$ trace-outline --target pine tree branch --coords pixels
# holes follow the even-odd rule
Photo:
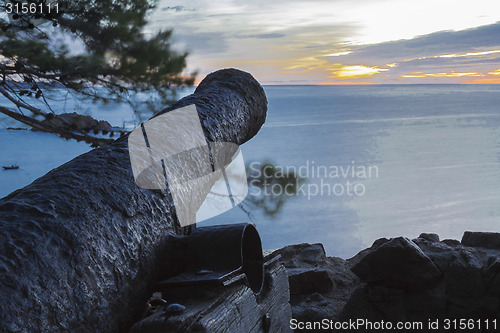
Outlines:
[[[38,115],[46,116],[48,114],[41,110],[31,105],[25,103],[20,100],[15,98],[2,86],[0,86],[0,93],[13,103],[19,108],[23,108],[32,112],[33,114]]]
[[[83,141],[92,145],[93,146],[100,146],[110,144],[115,141],[113,139],[99,138],[94,137],[87,134],[79,134],[65,129],[52,126],[37,120],[31,117],[26,116],[12,110],[8,108],[0,106],[0,112],[36,130],[57,134],[62,137],[68,139],[75,139],[78,141]]]
[[[41,124],[41,122],[35,119],[21,114],[8,108],[1,106],[0,107],[0,113],[2,113],[20,122],[33,128],[34,129],[42,131],[47,131],[46,127]]]

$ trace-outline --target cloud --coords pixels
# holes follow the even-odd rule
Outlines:
[[[262,34],[243,35],[237,36],[237,38],[243,38],[243,39],[247,38],[266,39],[272,39],[285,37],[286,35],[282,33],[260,33]]]
[[[340,63],[344,66],[359,66],[369,68],[384,69],[370,74],[382,82],[390,82],[397,78],[397,83],[401,79],[430,79],[445,79],[449,82],[463,82],[463,78],[481,77],[491,75],[492,71],[500,66],[500,23],[459,31],[443,31],[416,37],[412,39],[387,42],[356,47],[352,47],[349,54],[321,57],[337,67]],[[342,79],[341,75],[333,75],[332,78]]]
[[[189,9],[183,6],[177,5],[175,6],[170,6],[162,7],[161,10],[165,12],[166,11],[172,11],[176,12],[187,11],[193,11],[193,9]]]
[[[189,51],[188,69],[199,69],[201,75],[222,67],[235,67],[255,73],[266,82],[305,80],[309,82],[347,81],[356,82],[377,82],[390,83],[416,79],[402,76],[416,74],[424,75],[419,79],[445,80],[456,82],[464,77],[453,73],[476,73],[488,75],[484,79],[499,76],[489,73],[498,68],[500,53],[500,23],[479,26],[499,19],[500,14],[491,7],[488,12],[478,4],[493,4],[492,0],[476,0],[475,5],[450,1],[441,2],[430,11],[421,3],[411,11],[413,16],[408,17],[408,8],[399,0],[363,0],[362,5],[346,0],[314,0],[307,2],[298,0],[265,2],[253,0],[223,0],[219,1],[193,0],[188,2],[177,0],[160,0],[160,11],[153,15],[151,29],[174,28],[175,48]],[[446,30],[404,39],[387,42],[388,37],[405,38],[441,29],[464,29],[462,30]],[[386,40],[382,43],[359,45],[359,41],[373,41]],[[434,0],[421,0],[427,5]]]
[[[493,24],[484,26],[460,31],[443,31],[417,37],[407,40],[401,40],[369,45],[355,48],[351,54],[345,56],[341,59],[337,58],[334,61],[350,62],[357,63],[357,62],[374,65],[379,65],[382,63],[391,63],[420,58],[425,57],[431,57],[441,55],[490,50],[495,48],[500,50],[500,22]]]
[[[480,73],[474,72],[462,72],[450,71],[450,72],[428,73],[418,73],[402,75],[401,77],[406,78],[416,78],[435,77],[446,78],[450,77],[454,78],[459,77],[480,77],[485,75]]]
[[[454,69],[462,71],[466,70],[469,71],[489,71],[500,64],[500,55],[494,55],[486,57],[482,56],[478,57],[473,56],[464,58],[431,58],[410,60],[399,62],[397,68],[392,69],[392,73],[395,74],[411,71],[427,71],[435,69]]]
[[[190,51],[190,53],[195,53],[201,55],[212,55],[221,54],[225,53],[228,49],[228,45],[225,36],[219,33],[211,32],[199,32],[195,33],[183,32],[174,33],[174,40],[176,43],[178,49],[182,49]]]

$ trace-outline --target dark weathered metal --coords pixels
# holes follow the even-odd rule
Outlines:
[[[154,312],[137,323],[131,328],[130,333],[175,332],[240,333],[291,332],[290,323],[291,318],[290,295],[287,272],[279,262],[279,255],[274,254],[264,259],[264,267],[265,277],[264,286],[260,294],[255,294],[244,284],[242,279],[236,281],[223,287],[211,288],[203,288],[200,293],[182,292],[175,294],[169,292],[162,295],[170,303],[182,304],[182,311],[174,312],[168,310],[171,305],[163,304],[156,307]]]
[[[225,279],[237,273],[244,274],[248,285],[255,293],[259,293],[263,287],[264,273],[262,247],[260,237],[254,225],[250,223],[240,223],[228,225],[218,225],[198,228],[189,236],[171,240],[180,244],[172,245],[178,247],[180,256],[176,256],[174,265],[185,270],[181,273],[167,279],[160,284],[165,288],[188,287],[199,285],[223,286]]]
[[[142,189],[136,186],[131,170],[126,137],[109,146],[97,149],[78,157],[45,175],[26,187],[12,193],[0,201],[0,332],[66,331],[75,332],[116,332],[126,330],[137,318],[154,282],[158,258],[163,249],[165,235],[169,232],[179,233],[181,229],[174,224],[172,199],[168,191]],[[187,105],[196,103],[207,139],[211,141],[224,141],[242,144],[256,134],[265,121],[267,102],[263,89],[250,74],[232,68],[211,73],[203,80],[194,93],[162,112],[166,112]]]

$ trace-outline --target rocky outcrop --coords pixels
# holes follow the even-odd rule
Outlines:
[[[398,237],[385,242],[363,256],[351,269],[354,273],[364,281],[373,285],[379,285],[411,291],[417,291],[425,288],[439,278],[441,273],[429,257],[413,242],[407,238],[403,237]]]
[[[292,307],[292,317],[300,321],[319,321],[325,318],[336,320],[350,295],[359,284],[359,279],[351,272],[349,263],[341,258],[327,257],[322,244],[299,244],[285,247],[275,252],[281,255],[281,262],[286,268],[289,276],[290,294],[290,303]]]
[[[484,327],[485,319],[489,320],[490,330],[494,319],[500,320],[500,246],[500,233],[485,233],[465,232],[462,242],[455,240],[440,240],[438,235],[425,233],[413,240],[403,237],[389,239],[383,238],[378,240],[370,247],[348,260],[326,257],[320,244],[303,244],[286,247],[278,251],[282,254],[282,262],[288,269],[293,318],[305,322],[320,321],[325,318],[339,322],[361,319],[373,322],[422,322],[426,331],[429,320],[441,320],[441,324],[434,332],[446,331],[442,319],[481,319]],[[377,330],[359,327],[352,332],[372,332]],[[476,322],[475,329],[469,331],[480,331]]]
[[[107,134],[112,128],[110,124],[106,121],[99,121],[88,115],[82,115],[75,112],[71,113],[64,113],[56,115],[52,115],[52,117],[49,117],[42,121],[42,125],[48,125],[51,127],[64,128],[68,130],[81,131],[87,132],[92,131],[96,134],[100,132]]]
[[[491,249],[495,249],[500,250],[500,238],[498,233],[486,232],[465,232],[462,238],[461,244],[474,247],[481,247]]]
[[[427,321],[431,319],[479,319],[488,318],[492,319],[500,317],[500,300],[498,291],[500,279],[500,250],[491,248],[500,240],[500,234],[465,232],[463,243],[448,240],[442,241],[435,235],[423,234],[411,241],[404,238],[397,238],[372,246],[367,252],[359,254],[358,262],[351,269],[365,282],[353,294],[340,315],[342,320],[364,317],[372,320],[405,321]],[[385,275],[380,271],[384,268],[391,269],[392,275]],[[408,253],[395,261],[395,253],[404,252]],[[387,246],[391,247],[392,251],[387,252]],[[386,252],[385,260],[380,256]],[[419,286],[416,289],[409,286]]]

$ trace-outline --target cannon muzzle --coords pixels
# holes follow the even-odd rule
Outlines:
[[[252,223],[238,223],[240,224],[221,225],[202,227],[196,229],[188,236],[172,238],[171,245],[176,248],[176,253],[183,254],[176,256],[167,256],[175,261],[168,263],[168,267],[175,267],[184,271],[161,282],[163,288],[189,287],[196,286],[221,286],[233,275],[244,274],[247,284],[255,293],[259,293],[262,289],[264,278],[264,267],[261,240],[258,231]]]

